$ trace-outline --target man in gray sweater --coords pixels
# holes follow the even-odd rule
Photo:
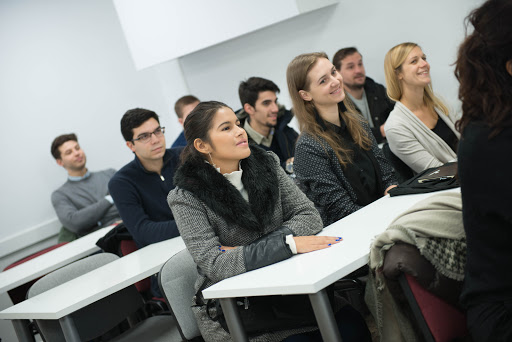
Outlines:
[[[64,227],[78,236],[83,236],[98,228],[109,225],[120,219],[118,212],[108,191],[108,183],[116,170],[110,169],[91,173],[86,167],[86,156],[78,143],[76,135],[72,133],[59,136],[52,142],[51,152],[58,165],[62,166],[68,173],[68,180],[59,188],[53,192],[51,198],[53,206],[60,221]]]

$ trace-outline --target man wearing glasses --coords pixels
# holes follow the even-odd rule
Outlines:
[[[108,185],[110,193],[125,225],[139,248],[178,236],[179,234],[173,215],[166,201],[169,191],[174,188],[173,177],[179,162],[179,158],[182,148],[167,149],[164,134],[165,128],[160,126],[158,115],[152,111],[140,108],[136,108],[127,111],[121,119],[121,131],[128,147],[135,155],[134,160],[127,164],[114,175]]]

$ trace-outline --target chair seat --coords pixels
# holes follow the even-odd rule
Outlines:
[[[158,342],[181,341],[182,339],[173,317],[169,315],[162,316],[156,316],[150,317],[139,323],[129,330],[110,341],[113,342],[136,342],[145,341]]]
[[[465,314],[453,306],[447,303],[422,287],[412,275],[405,274],[407,281],[422,314],[435,341],[440,342],[447,342],[455,339],[464,337],[468,335],[468,331],[466,325],[466,319]]]

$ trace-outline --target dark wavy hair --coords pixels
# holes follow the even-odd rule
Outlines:
[[[259,77],[251,77],[245,81],[240,82],[239,89],[239,96],[242,107],[247,103],[253,107],[255,107],[260,92],[269,91],[276,93],[280,92],[279,88],[273,81]]]
[[[153,111],[141,108],[135,108],[127,111],[123,116],[120,123],[121,125],[121,132],[125,141],[132,141],[133,137],[133,130],[139,127],[143,124],[149,119],[154,118],[159,124],[159,118],[157,114]]]
[[[455,71],[455,75],[460,83],[459,92],[459,98],[462,102],[463,116],[456,124],[457,129],[462,133],[467,124],[475,120],[482,120],[490,126],[491,130],[490,138],[497,135],[503,128],[512,125],[512,76],[506,71],[506,63],[512,59],[512,0],[489,0],[480,7],[472,11],[466,19],[466,38],[459,48]],[[469,23],[474,27],[474,31],[468,35],[468,29]]]
[[[194,146],[194,141],[198,138],[206,142],[211,143],[210,138],[210,133],[215,115],[219,110],[225,107],[231,109],[229,106],[221,102],[215,101],[209,101],[205,102],[200,102],[191,112],[187,117],[184,123],[184,133],[187,144],[182,153],[180,158],[182,164],[186,161],[199,162],[204,162],[205,158]]]

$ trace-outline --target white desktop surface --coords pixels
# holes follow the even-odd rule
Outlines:
[[[311,294],[316,293],[341,278],[361,267],[367,263],[371,243],[376,236],[385,231],[394,218],[418,202],[439,192],[391,197],[387,196],[380,199],[342,219],[328,226],[318,235],[339,236],[343,238],[342,242],[326,249],[304,254],[295,255],[291,258],[269,266],[226,279],[204,290],[203,295],[205,299],[286,294]],[[460,188],[445,191],[460,192]]]
[[[163,264],[172,256],[185,248],[185,244],[180,236],[172,239],[153,244],[145,247],[52,289],[0,312],[0,319],[59,319],[96,301],[103,298],[153,274],[158,273]]]
[[[6,271],[0,272],[0,293],[6,292],[30,281],[38,278],[61,267],[73,262],[100,250],[96,244],[97,240],[103,236],[115,226],[109,226],[93,232],[85,236],[70,242],[47,253],[41,255]]]

